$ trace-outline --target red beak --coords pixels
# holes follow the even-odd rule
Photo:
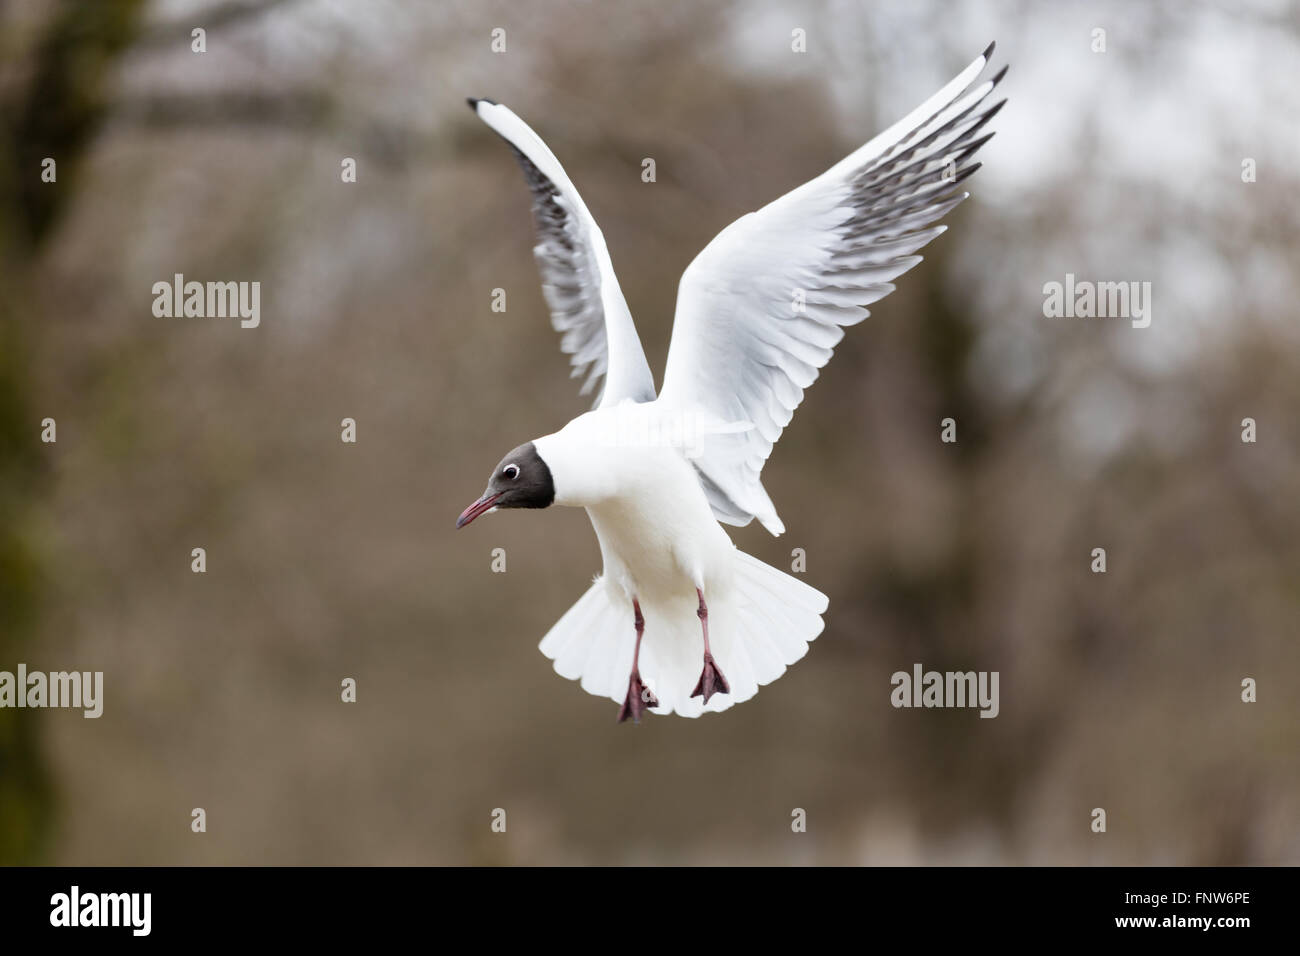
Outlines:
[[[470,523],[478,517],[492,508],[500,496],[500,493],[489,495],[484,495],[464,510],[459,517],[456,523],[456,528],[459,529]]]

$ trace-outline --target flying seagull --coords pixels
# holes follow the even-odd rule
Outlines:
[[[755,518],[774,536],[785,530],[759,475],[794,410],[849,326],[867,317],[866,307],[894,290],[893,280],[922,260],[916,252],[947,228],[935,223],[968,196],[959,186],[978,166],[971,158],[992,135],[981,131],[1006,101],[990,104],[990,94],[1007,70],[982,80],[993,45],[929,100],[823,174],[725,228],[682,274],[662,390],[656,398],[654,382],[600,229],[554,154],[514,112],[488,99],[468,99],[471,109],[510,145],[532,192],[537,241],[534,251],[551,317],[585,395],[605,378],[595,406],[559,430],[515,447],[496,465],[484,494],[458,517],[457,529],[498,508],[585,507],[600,544],[604,571],[539,644],[558,672],[592,694],[620,702],[619,722],[650,712],[693,717],[749,699],[804,655],[822,628],[828,598],[816,589],[737,550],[719,522],[743,527]]]

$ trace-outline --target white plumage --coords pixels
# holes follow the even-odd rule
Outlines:
[[[540,507],[552,503],[586,508],[600,543],[605,571],[540,643],[558,672],[591,693],[625,702],[624,715],[640,716],[633,694],[643,682],[652,711],[694,716],[746,700],[799,659],[822,629],[827,598],[813,588],[736,550],[718,522],[744,526],[755,518],[774,535],[785,529],[761,483],[761,470],[806,390],[829,359],[845,328],[867,317],[866,306],[890,293],[893,280],[922,260],[916,252],[947,228],[935,223],[968,195],[957,186],[978,167],[970,158],[991,135],[980,133],[1003,103],[988,105],[988,96],[1006,71],[980,81],[993,46],[920,107],[817,178],[725,228],[683,273],[662,393],[659,398],[601,232],[559,162],[536,134],[504,105],[471,99],[473,110],[513,147],[533,193],[538,242],[535,251],[553,321],[586,393],[603,374],[605,387],[593,410],[504,458],[483,497],[462,514],[461,524],[498,507]],[[701,669],[703,600],[706,604],[711,650],[728,690],[691,696]],[[634,599],[644,615],[644,636],[638,645],[634,631]]]

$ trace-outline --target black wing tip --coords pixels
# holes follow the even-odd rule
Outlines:
[[[994,50],[996,45],[996,41],[992,41],[988,46],[983,52],[982,56],[987,61],[990,57]]]
[[[992,84],[995,86],[1003,79],[1009,69],[1009,63],[1003,66],[991,79]]]
[[[476,113],[477,113],[477,107],[480,102],[489,104],[490,105],[499,105],[496,101],[486,98],[481,98],[467,97],[466,101],[470,109]]]
[[[989,141],[996,135],[996,131],[988,133],[968,144],[963,150],[961,156],[962,159],[968,158],[975,153],[978,149]]]

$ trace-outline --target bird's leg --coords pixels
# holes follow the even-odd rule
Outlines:
[[[702,591],[697,587],[699,602],[697,613],[702,625],[704,650],[704,665],[700,679],[691,696],[703,696],[705,705],[714,693],[729,693],[729,685],[711,654],[708,632],[708,611]]]
[[[653,693],[642,682],[638,670],[639,654],[644,628],[644,621],[638,601],[634,597],[633,606],[635,616],[636,640],[634,654],[627,695],[619,713],[618,722],[623,722],[630,716],[639,724],[640,717],[646,708],[658,706],[659,702]]]

